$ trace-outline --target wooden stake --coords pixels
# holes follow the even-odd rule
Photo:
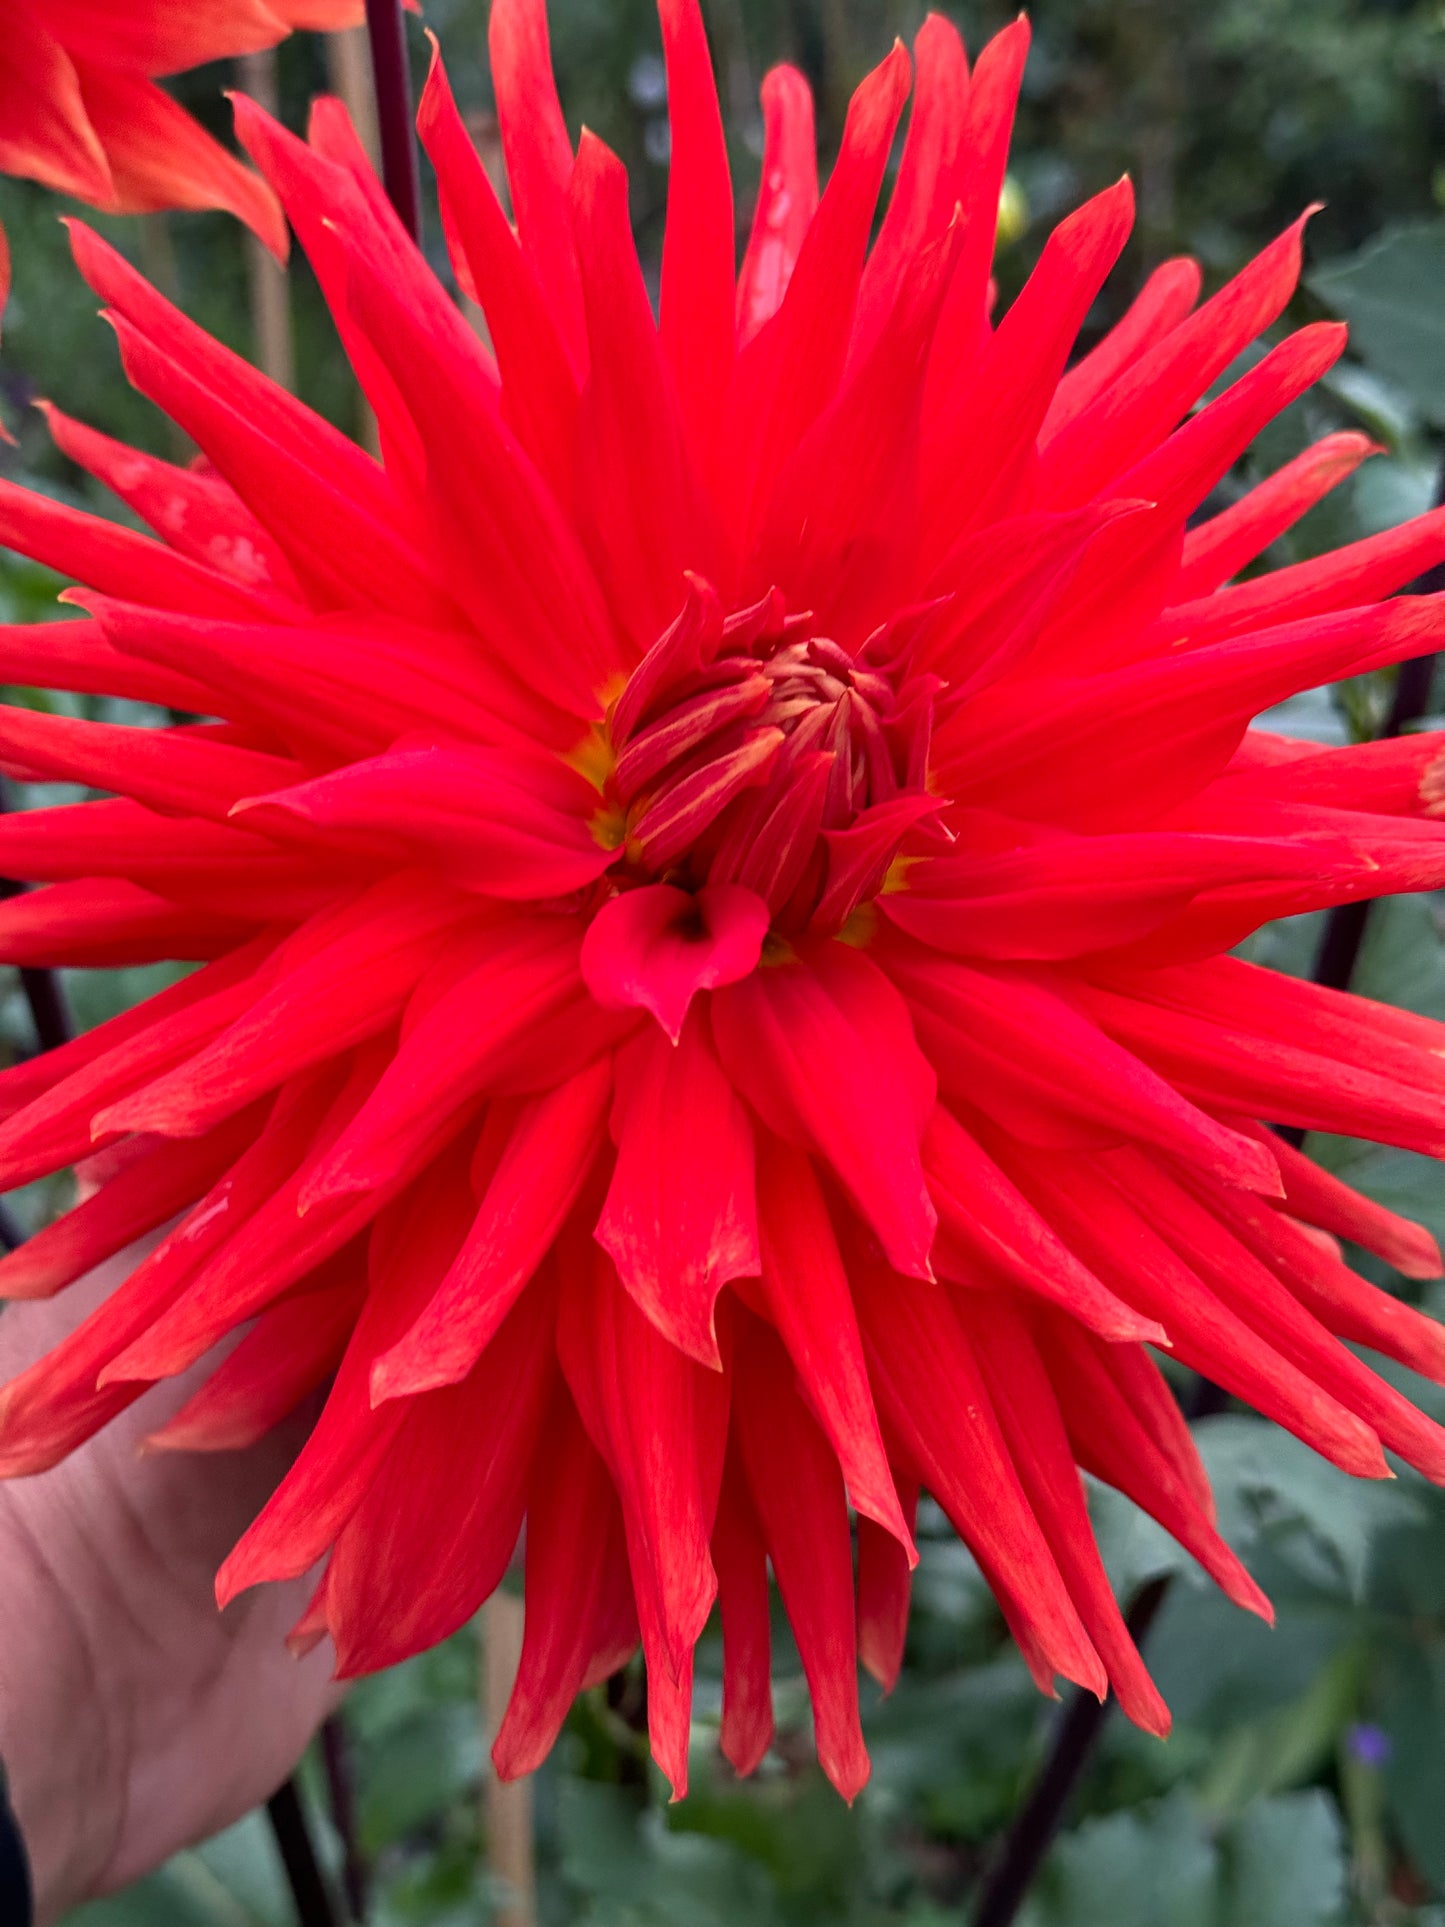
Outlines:
[[[248,265],[254,358],[261,371],[290,391],[295,385],[294,341],[286,269],[277,262],[257,236],[247,232]],[[276,50],[268,49],[241,56],[238,61],[240,88],[273,117],[278,115],[279,99]]]
[[[482,1815],[488,1869],[499,1889],[493,1917],[497,1927],[536,1927],[536,1896],[532,1782],[530,1776],[509,1782],[502,1782],[489,1765],[483,1784]],[[515,1680],[522,1644],[524,1603],[515,1595],[500,1589],[482,1607],[481,1710],[484,1737],[488,1746],[496,1736]]]
[[[328,34],[325,41],[330,89],[343,103],[374,167],[380,169],[380,141],[367,28],[357,27]]]

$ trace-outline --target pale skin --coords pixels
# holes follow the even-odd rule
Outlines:
[[[195,1377],[156,1389],[65,1462],[45,1474],[0,1483],[0,1753],[32,1865],[40,1927],[87,1898],[122,1887],[267,1799],[288,1775],[336,1697],[329,1642],[297,1661],[283,1641],[305,1605],[312,1579],[255,1589],[218,1614],[213,1589],[215,1569],[279,1480],[304,1435],[304,1422],[283,1428],[248,1452],[206,1455],[140,1451],[140,1444],[194,1389]],[[131,1253],[47,1302],[13,1305],[0,1314],[0,1383],[49,1349],[115,1284],[135,1255]]]

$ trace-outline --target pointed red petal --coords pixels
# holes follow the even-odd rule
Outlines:
[[[599,1644],[608,1647],[607,1621],[615,1615],[619,1568],[622,1594],[630,1611],[621,1511],[605,1465],[589,1441],[569,1396],[559,1387],[538,1440],[528,1490],[523,1644],[515,1683],[491,1752],[500,1777],[508,1779],[536,1770],[551,1749],[569,1708],[588,1680]],[[623,1640],[629,1650],[636,1638],[635,1617]],[[617,1663],[615,1646],[604,1657]]]
[[[113,205],[113,189],[103,146],[88,121],[75,68],[61,42],[32,9],[18,9],[6,25],[6,57],[0,77],[0,171],[37,180],[50,187],[103,207]]]
[[[950,393],[960,377],[975,368],[989,338],[988,305],[992,266],[997,244],[998,214],[1015,108],[1031,38],[1030,22],[1022,15],[990,39],[979,54],[971,79],[954,188],[964,230],[964,251],[936,337],[929,386],[930,396]]]
[[[720,583],[731,574],[719,551],[713,512],[704,499],[693,450],[650,305],[630,225],[626,169],[602,142],[584,130],[571,182],[571,204],[587,323],[590,369],[579,409],[575,483],[579,522],[593,562],[620,624],[641,652],[673,619],[689,567]]]
[[[50,1296],[198,1200],[257,1136],[264,1117],[254,1109],[224,1124],[210,1135],[178,1144],[154,1142],[91,1196],[0,1259],[0,1297],[17,1300]]]
[[[1067,1318],[1049,1312],[1033,1320],[1033,1333],[1049,1370],[1051,1383],[1068,1431],[1072,1450],[1080,1466],[1130,1497],[1184,1546],[1234,1603],[1272,1623],[1274,1615],[1268,1599],[1214,1529],[1212,1500],[1196,1476],[1186,1475],[1144,1420],[1135,1398],[1135,1365],[1148,1365],[1147,1355],[1132,1346],[1102,1344]]]
[[[1366,458],[1380,449],[1368,436],[1355,431],[1340,431],[1323,438],[1223,511],[1191,529],[1186,535],[1183,560],[1172,600],[1184,601],[1211,593],[1259,555],[1328,492],[1349,477]]]
[[[694,1009],[675,1045],[653,1026],[619,1051],[612,1130],[619,1154],[595,1236],[615,1261],[621,1280],[642,1310],[672,1342],[704,1365],[721,1368],[713,1308],[717,1294],[730,1279],[761,1271],[754,1189],[752,1128],[747,1114],[718,1062],[703,1011]]]
[[[649,1675],[684,1685],[691,1677],[692,1652],[716,1593],[716,1579],[708,1552],[722,1468],[728,1395],[726,1380],[684,1356],[640,1312],[617,1279],[609,1259],[582,1234],[565,1258],[557,1350],[568,1382],[592,1441],[608,1463],[626,1519],[629,1554]]]
[[[392,1665],[445,1639],[473,1615],[502,1579],[521,1528],[530,1469],[556,1377],[552,1293],[536,1287],[516,1304],[487,1351],[464,1382],[408,1402],[372,1480],[338,1537],[328,1572],[328,1621],[336,1647],[338,1677],[351,1677]],[[458,1463],[469,1468],[465,1478],[455,1476]]]
[[[941,1273],[968,1282],[979,1266],[1005,1273],[1012,1284],[1050,1300],[1111,1342],[1129,1339],[1168,1343],[1163,1326],[1141,1316],[1105,1287],[1057,1235],[966,1129],[940,1104],[933,1113],[923,1144],[924,1165],[941,1221],[936,1261]]]
[[[858,1565],[857,1580],[858,1640],[860,1662],[887,1695],[896,1685],[903,1662],[910,1601],[911,1575],[908,1555],[895,1537],[865,1516],[857,1519]],[[906,1523],[912,1531],[917,1508],[918,1490],[915,1482],[906,1480],[899,1485],[899,1501]]]
[[[750,236],[738,280],[736,314],[739,347],[745,346],[781,306],[819,200],[812,92],[806,78],[793,66],[774,67],[764,78],[761,91],[764,127],[764,146],[760,186]]]
[[[1088,500],[1171,430],[1235,356],[1280,314],[1298,282],[1305,214],[1198,311],[1181,322],[1142,355],[1138,355],[1106,390],[1057,432],[1044,451],[1040,478],[1044,504],[1062,509]]]
[[[889,151],[909,85],[909,60],[899,43],[884,62],[860,84],[850,105],[839,156],[825,193],[808,228],[777,313],[737,359],[725,419],[729,426],[729,460],[739,535],[746,535],[781,466],[832,394],[843,370],[870,228]]]
[[[121,212],[144,213],[173,208],[224,208],[250,226],[278,260],[285,261],[289,238],[278,202],[264,182],[229,153],[162,89],[144,78],[84,59],[76,62],[86,116],[104,150],[111,177],[115,205]]]
[[[937,1092],[933,1071],[918,1046],[903,1000],[877,966],[858,952],[836,941],[813,945],[797,960],[766,969],[714,996],[714,1027],[720,1054],[730,1078],[772,1131],[792,1142],[815,1149],[831,1164],[899,1268],[926,1277],[937,1219],[922,1174],[918,1147]]]
[[[398,1341],[378,1357],[371,1376],[372,1402],[412,1395],[458,1381],[486,1349],[506,1313],[541,1263],[576,1200],[603,1145],[606,1110],[612,1086],[612,1064],[604,1058],[522,1107],[463,1244],[421,1314]]]
[[[1159,1738],[1169,1732],[1171,1715],[1150,1678],[1125,1624],[1095,1543],[1081,1482],[1049,1379],[1024,1322],[1001,1295],[975,1293],[956,1305],[973,1341],[1015,1464],[1077,1608],[1127,1717]]]
[[[172,1419],[145,1440],[147,1450],[238,1451],[255,1444],[294,1410],[301,1400],[331,1377],[340,1360],[364,1297],[365,1277],[358,1253],[346,1252],[318,1273],[307,1289],[268,1308],[213,1374]]]
[[[941,1286],[911,1281],[878,1269],[863,1269],[856,1291],[871,1377],[887,1424],[905,1451],[909,1470],[930,1491],[974,1553],[1026,1641],[1035,1649],[1044,1678],[1057,1672],[1102,1695],[1108,1680],[1074,1607],[1004,1441],[975,1356]]]
[[[837,1457],[851,1501],[859,1513],[874,1520],[898,1541],[910,1566],[917,1558],[883,1448],[848,1279],[817,1180],[807,1156],[776,1140],[768,1140],[759,1161],[759,1195],[763,1241],[762,1268],[766,1303],[798,1375],[800,1388]]]
[[[454,266],[465,289],[483,308],[502,374],[502,403],[507,419],[531,457],[559,493],[571,485],[579,385],[558,325],[462,122],[434,40],[432,64],[418,110],[418,130],[437,173],[442,217]]]
[[[325,1405],[295,1464],[219,1570],[216,1589],[220,1605],[257,1582],[304,1573],[333,1542],[386,1454],[408,1409],[397,1402],[373,1411],[368,1391],[372,1363],[416,1316],[451,1261],[464,1234],[471,1203],[463,1154],[459,1149],[433,1166],[426,1178],[392,1206],[371,1237],[368,1292]]]
[[[1197,262],[1180,256],[1157,267],[1121,319],[1092,350],[1073,365],[1061,378],[1041,431],[1041,442],[1047,442],[1111,386],[1139,356],[1176,327],[1190,312],[1198,297],[1202,277]]]
[[[723,1701],[720,1742],[722,1752],[739,1776],[753,1773],[771,1744],[775,1729],[771,1694],[770,1611],[766,1546],[735,1439],[729,1447],[710,1550],[718,1578],[723,1638]]]
[[[715,436],[733,360],[735,226],[732,189],[721,114],[698,0],[661,0],[660,10],[671,134],[667,214],[661,270],[660,330],[693,444],[704,460]]]
[[[968,63],[959,30],[940,13],[929,13],[913,43],[916,78],[906,143],[886,214],[863,273],[849,354],[851,364],[859,362],[871,350],[897,300],[906,288],[916,255],[949,225],[957,198],[969,87]]]
[[[506,900],[531,901],[567,895],[595,881],[614,857],[592,835],[588,822],[599,806],[596,792],[582,777],[553,757],[527,749],[420,743],[354,761],[326,776],[239,802],[231,814],[244,825],[327,847],[381,852],[442,870],[463,888]]]
[[[843,1487],[834,1455],[795,1391],[792,1369],[780,1343],[760,1321],[741,1315],[734,1406],[734,1433],[755,1509],[802,1660],[812,1700],[819,1764],[850,1803],[867,1781],[870,1766],[859,1723],[856,1642],[851,1545]]]
[[[207,474],[135,450],[70,417],[48,401],[36,402],[59,449],[121,497],[173,549],[244,584],[254,584],[300,600],[300,592],[282,555],[230,487],[213,474]]]
[[[523,250],[579,365],[585,366],[585,330],[568,203],[573,156],[552,75],[545,0],[497,0],[490,13],[488,40],[491,69],[512,203]]]

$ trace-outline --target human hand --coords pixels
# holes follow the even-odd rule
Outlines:
[[[300,1661],[285,1649],[284,1636],[304,1607],[311,1580],[260,1588],[218,1614],[212,1589],[216,1568],[277,1483],[304,1437],[304,1421],[280,1428],[251,1451],[211,1455],[138,1451],[141,1440],[175,1411],[209,1367],[156,1389],[64,1463],[40,1476],[0,1483],[0,1755],[32,1864],[39,1927],[84,1899],[128,1884],[181,1848],[229,1824],[276,1791],[338,1695],[328,1641]],[[49,1301],[12,1305],[0,1313],[0,1384],[61,1339],[136,1262],[132,1251]]]

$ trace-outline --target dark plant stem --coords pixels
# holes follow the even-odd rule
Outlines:
[[[295,1781],[288,1779],[267,1803],[267,1812],[296,1907],[298,1927],[341,1927],[318,1863]]]
[[[413,239],[420,243],[421,233],[419,174],[412,113],[409,65],[401,0],[365,0],[381,145],[383,182],[396,213]]]
[[[326,1720],[321,1729],[321,1750],[333,1822],[341,1839],[343,1851],[342,1881],[352,1918],[358,1922],[365,1921],[368,1895],[368,1869],[359,1844],[355,1792],[355,1777],[349,1737],[342,1713],[336,1713]]]
[[[609,1677],[605,1688],[608,1707],[629,1730],[635,1742],[632,1748],[619,1750],[617,1765],[617,1783],[639,1794],[645,1803],[650,1783],[647,1764],[648,1712],[647,1676],[645,1670],[634,1664],[623,1668]]]
[[[1068,1809],[1071,1798],[1088,1767],[1116,1699],[1110,1693],[1102,1702],[1077,1689],[1059,1718],[1043,1764],[986,1871],[971,1913],[971,1927],[1011,1927]],[[1326,988],[1348,990],[1358,964],[1373,904],[1368,900],[1338,905],[1328,915],[1311,974],[1312,981]],[[1399,669],[1391,706],[1379,739],[1399,737],[1429,713],[1437,657],[1424,656],[1405,663]],[[1126,1616],[1131,1635],[1141,1646],[1168,1593],[1170,1581],[1166,1574],[1146,1584],[1136,1595]],[[1192,1419],[1223,1410],[1228,1397],[1217,1387],[1201,1380],[1188,1410]],[[1445,591],[1445,566],[1437,566],[1410,586],[1413,593]],[[1279,1134],[1298,1147],[1306,1133],[1296,1127],[1282,1127]],[[1443,462],[1434,500],[1445,506],[1445,466]]]
[[[41,1050],[50,1050],[69,1041],[74,1034],[73,1023],[63,989],[55,972],[49,969],[21,968],[19,975]]]
[[[972,1927],[1008,1927],[1025,1897],[1061,1823],[1072,1794],[1091,1761],[1113,1701],[1111,1696],[1101,1701],[1081,1690],[1075,1692],[1058,1719],[1044,1763],[1012,1822],[1001,1849],[984,1878],[972,1917]],[[1169,1578],[1161,1575],[1138,1590],[1125,1619],[1135,1643],[1143,1641],[1167,1594]]]

